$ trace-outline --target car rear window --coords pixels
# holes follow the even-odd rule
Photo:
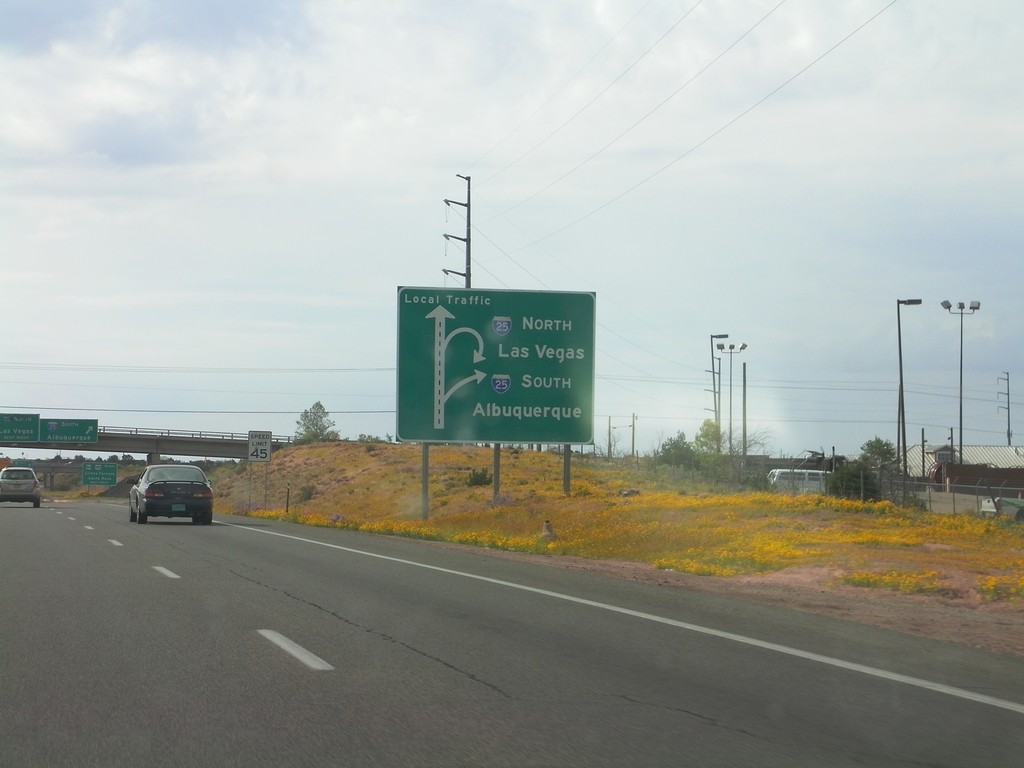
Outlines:
[[[30,469],[4,469],[0,474],[0,478],[8,480],[30,480],[35,479],[34,471]]]
[[[195,467],[183,466],[181,467],[163,467],[152,470],[149,475],[150,481],[171,481],[194,482],[206,482],[206,478],[202,471]]]

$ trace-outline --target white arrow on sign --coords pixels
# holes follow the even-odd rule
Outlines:
[[[474,329],[467,327],[460,327],[446,335],[446,321],[456,317],[444,307],[439,306],[425,316],[434,320],[434,429],[443,429],[445,421],[444,405],[454,392],[466,385],[474,382],[478,384],[487,376],[484,372],[475,369],[474,374],[457,382],[445,392],[445,355],[447,346],[454,337],[461,333],[469,333],[475,337],[478,346],[473,353],[473,365],[478,364],[486,359],[483,353],[484,343],[480,334]]]

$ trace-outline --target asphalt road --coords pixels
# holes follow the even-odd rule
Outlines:
[[[220,516],[211,527],[157,519],[144,526],[129,523],[126,504],[44,502],[43,507],[0,504],[0,766],[758,766],[1015,766],[1024,759],[1024,663],[1017,659],[747,602],[499,559],[408,540]]]

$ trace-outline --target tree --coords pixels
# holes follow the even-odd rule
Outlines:
[[[837,468],[829,475],[828,489],[829,495],[866,500],[876,500],[882,498],[882,480],[891,481],[891,472],[896,466],[897,452],[893,442],[876,436],[862,445],[860,454],[855,460]]]
[[[334,441],[339,440],[339,433],[334,428],[335,422],[329,418],[329,413],[319,400],[302,413],[297,421],[297,429],[295,435],[295,443],[305,443]]]
[[[881,498],[879,487],[877,468],[871,466],[865,458],[861,457],[838,468],[828,476],[827,489],[828,494],[833,496],[865,500],[876,500]]]
[[[693,446],[687,442],[684,432],[680,431],[677,435],[664,441],[657,451],[659,460],[672,467],[693,467],[696,463],[696,456]]]
[[[713,476],[717,476],[726,462],[726,458],[722,454],[722,432],[720,426],[713,419],[706,419],[702,424],[692,443],[693,450],[702,469]]]
[[[875,468],[887,467],[895,462],[897,455],[896,449],[892,442],[876,436],[876,437],[868,441],[861,446],[861,457],[866,463]]]
[[[722,446],[722,434],[720,426],[713,419],[706,419],[702,424],[692,444],[695,451],[703,456],[708,456],[720,454]]]

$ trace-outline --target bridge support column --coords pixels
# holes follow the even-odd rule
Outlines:
[[[157,464],[161,462],[161,457],[159,453],[147,453],[147,464]]]

